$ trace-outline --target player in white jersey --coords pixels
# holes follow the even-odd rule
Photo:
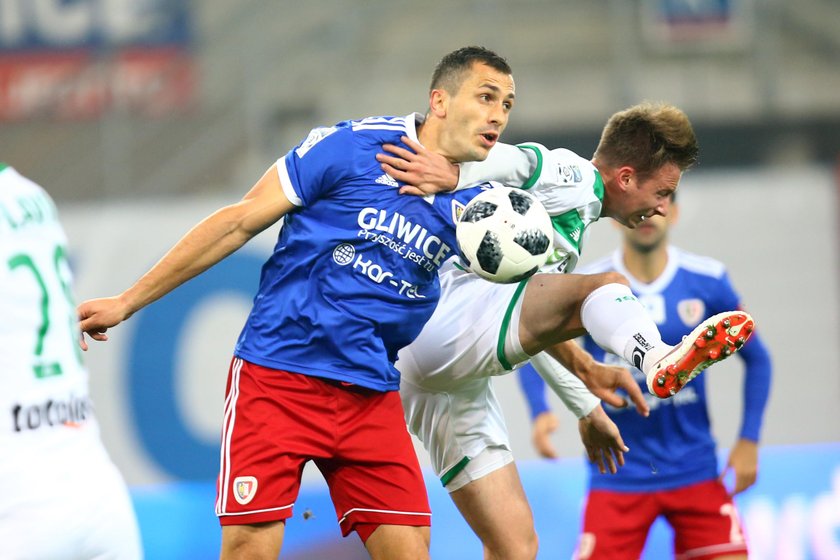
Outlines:
[[[745,312],[731,312],[712,318],[709,338],[702,332],[691,333],[687,343],[673,347],[663,343],[656,325],[630,291],[627,279],[616,273],[592,275],[541,273],[518,285],[491,284],[456,267],[442,270],[442,296],[438,307],[418,338],[400,353],[401,388],[409,429],[423,441],[431,456],[433,466],[455,503],[484,544],[485,558],[534,558],[538,547],[532,516],[514,465],[504,421],[490,380],[545,350],[588,383],[593,375],[617,378],[615,370],[594,366],[591,356],[570,340],[587,331],[601,346],[639,365],[648,377],[648,389],[661,398],[668,398],[705,367],[730,355],[740,343],[731,332],[747,336],[753,322]],[[570,272],[577,261],[587,225],[606,215],[631,228],[652,216],[666,214],[669,197],[675,191],[682,174],[696,160],[697,146],[692,128],[685,114],[673,106],[643,104],[612,115],[591,162],[563,149],[548,151],[540,146],[497,146],[485,162],[461,165],[459,185],[469,185],[480,178],[528,188],[545,204],[556,230],[554,272]],[[417,184],[419,175],[408,168],[421,165],[426,153],[415,144],[416,155],[394,147],[385,148],[396,157],[382,156],[383,168],[401,181]],[[591,460],[613,472],[623,463],[624,445],[616,430],[611,445],[593,445],[584,441]],[[550,360],[539,356],[533,365],[561,397],[570,390]],[[580,396],[572,409],[581,417],[600,423],[604,414],[596,399]]]
[[[67,258],[67,240],[52,200],[42,188],[7,165],[0,163],[0,348],[0,520],[0,557],[12,559],[139,559],[142,555],[137,523],[125,483],[102,444],[88,389],[88,373],[81,360],[72,291],[72,280]]]

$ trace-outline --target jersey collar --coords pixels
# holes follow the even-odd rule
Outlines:
[[[406,115],[405,119],[406,135],[412,140],[419,143],[419,140],[417,134],[417,128],[425,122],[425,115],[415,112]]]
[[[677,272],[679,264],[679,259],[676,248],[669,245],[667,249],[668,257],[665,269],[652,283],[645,283],[633,276],[627,269],[624,264],[624,255],[623,248],[619,248],[613,253],[612,262],[614,270],[624,275],[630,283],[632,291],[637,294],[642,295],[653,293],[661,293],[670,284]]]

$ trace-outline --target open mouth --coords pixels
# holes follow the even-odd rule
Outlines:
[[[634,221],[635,223],[634,227],[639,227],[647,225],[646,221],[649,217],[645,214],[640,214],[635,217]]]
[[[499,137],[498,133],[492,132],[485,132],[481,134],[481,136],[487,144],[491,145],[495,144]]]

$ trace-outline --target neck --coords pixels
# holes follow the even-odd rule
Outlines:
[[[416,132],[417,132],[418,141],[428,150],[438,153],[442,153],[440,149],[439,127],[437,126],[437,122],[427,114],[425,121],[417,126]]]
[[[663,242],[655,247],[648,251],[644,251],[632,246],[625,242],[624,247],[624,254],[623,258],[624,264],[630,274],[640,281],[647,284],[651,283],[657,279],[664,271],[667,265],[668,259],[667,244]]]
[[[451,163],[460,163],[464,160],[453,156],[451,146],[449,150],[446,149],[447,143],[444,134],[445,127],[443,127],[441,121],[432,115],[427,115],[425,121],[416,128],[418,140],[427,150],[438,154],[444,157]]]

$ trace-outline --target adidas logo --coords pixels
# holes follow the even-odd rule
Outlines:
[[[569,234],[573,241],[578,242],[581,234],[581,230],[579,226],[578,228],[576,228]]]
[[[384,174],[375,180],[375,183],[388,186],[395,187],[400,187],[397,181],[387,174]]]

